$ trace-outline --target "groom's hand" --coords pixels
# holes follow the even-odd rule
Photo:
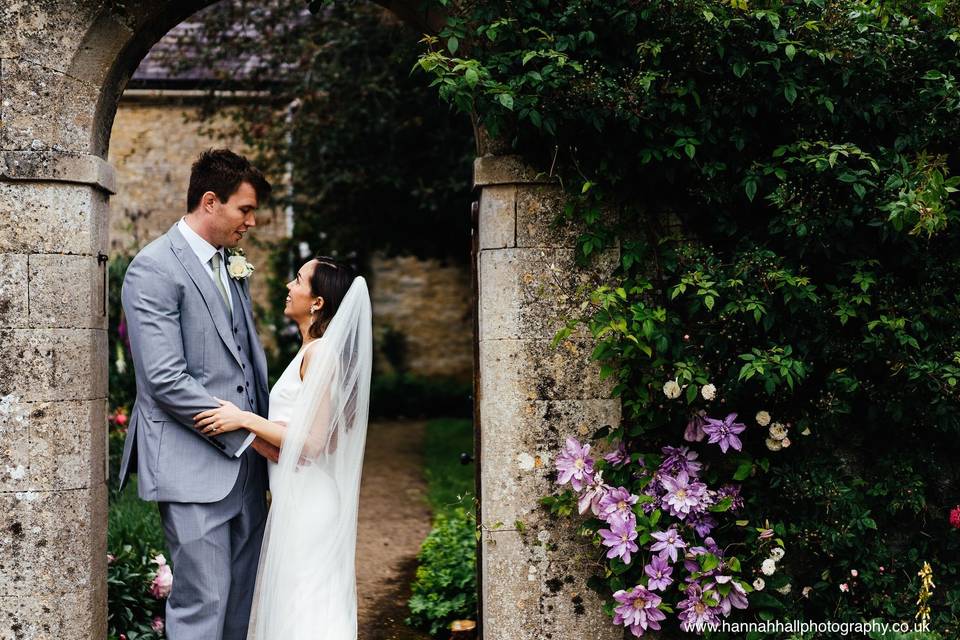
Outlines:
[[[265,458],[274,462],[278,462],[279,460],[280,449],[274,445],[263,439],[258,436],[253,441],[250,446],[261,455]]]

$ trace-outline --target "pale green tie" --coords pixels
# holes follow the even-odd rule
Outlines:
[[[214,277],[214,281],[222,297],[224,302],[227,306],[228,311],[230,311],[232,316],[232,310],[228,299],[226,290],[223,284],[220,273],[220,268],[222,259],[219,251],[216,252],[208,263],[210,266]]]

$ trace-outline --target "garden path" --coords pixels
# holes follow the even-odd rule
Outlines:
[[[416,555],[422,542],[431,529],[431,512],[426,500],[427,487],[423,472],[423,445],[425,422],[370,422],[368,430],[360,497],[357,551],[357,573],[359,640],[429,640],[428,635],[408,628],[403,622],[407,614],[407,602],[416,566]]]

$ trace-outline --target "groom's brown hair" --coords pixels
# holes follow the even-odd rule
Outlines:
[[[222,149],[209,149],[203,152],[191,167],[191,173],[187,196],[187,212],[193,212],[200,203],[203,194],[208,191],[213,192],[221,202],[226,202],[244,181],[250,183],[257,195],[258,202],[261,206],[269,198],[272,188],[260,170],[253,166],[246,158],[235,153],[228,149]]]

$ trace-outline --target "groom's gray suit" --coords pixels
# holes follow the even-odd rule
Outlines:
[[[265,357],[255,331],[247,283],[228,279],[233,313],[213,280],[211,267],[203,264],[176,225],[140,251],[130,264],[123,282],[122,298],[136,374],[137,396],[126,438],[120,472],[121,487],[135,465],[140,498],[158,502],[174,570],[173,590],[167,602],[166,633],[171,640],[245,639],[266,514],[266,461],[245,444],[249,432],[239,430],[208,439],[193,428],[193,415],[217,406],[214,397],[234,402],[240,408],[266,416],[269,400]]]

